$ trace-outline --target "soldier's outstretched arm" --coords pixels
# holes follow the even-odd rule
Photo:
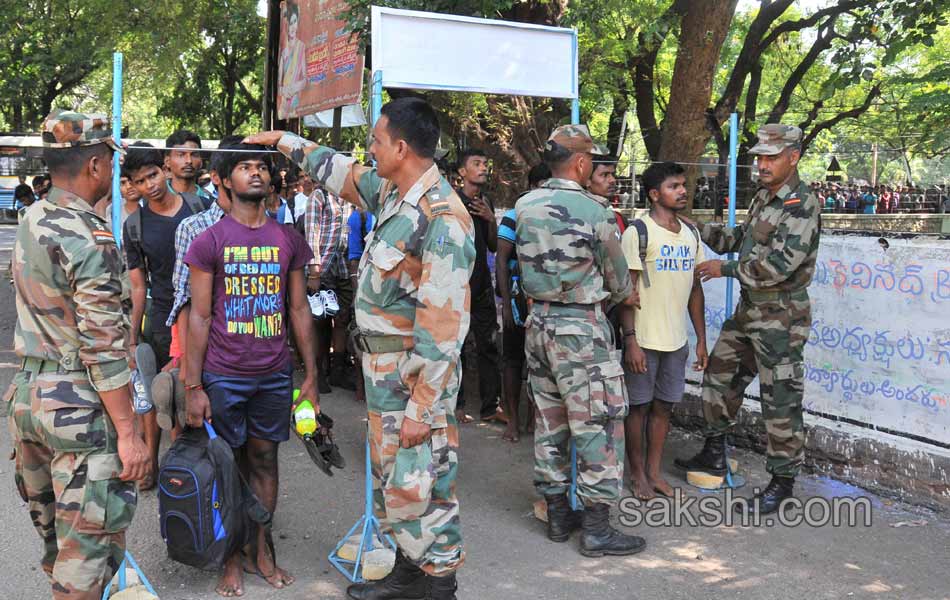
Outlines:
[[[820,232],[820,209],[816,197],[809,195],[797,203],[784,206],[782,214],[769,241],[769,251],[756,253],[755,257],[749,256],[741,257],[737,260],[725,261],[722,266],[722,275],[738,278],[742,285],[753,289],[772,287],[788,279],[798,268],[811,252],[816,238]]]
[[[454,390],[448,389],[460,356],[461,348],[469,327],[471,299],[469,281],[475,258],[474,240],[470,228],[466,228],[456,215],[448,213],[433,218],[429,224],[421,255],[422,273],[417,294],[415,320],[413,332],[414,344],[409,361],[408,371],[417,376],[405,413],[406,417],[424,424],[432,425],[433,407],[441,404],[443,409]]]
[[[702,241],[706,243],[712,250],[719,254],[724,254],[732,252],[737,252],[743,241],[746,231],[746,224],[740,224],[731,227],[722,223],[706,223],[701,226],[700,230]]]
[[[251,135],[244,139],[246,143],[276,146],[278,150],[310,175],[313,180],[320,183],[325,189],[364,210],[368,210],[375,213],[377,209],[379,192],[385,180],[379,177],[375,169],[363,166],[355,158],[341,154],[331,148],[322,146],[289,132],[277,131],[270,131]]]
[[[613,305],[622,303],[630,307],[637,301],[627,262],[622,250],[620,234],[611,209],[606,209],[599,222],[594,224],[595,243],[593,248],[595,262],[601,267],[604,277],[605,287],[610,295],[610,301]]]

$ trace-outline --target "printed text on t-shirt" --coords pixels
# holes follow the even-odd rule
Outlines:
[[[681,272],[689,271],[693,270],[695,262],[692,252],[692,248],[688,245],[680,245],[676,247],[668,244],[663,244],[660,249],[660,257],[655,259],[656,271]]]
[[[283,303],[282,280],[280,275],[279,246],[225,246],[223,252],[225,293],[224,304],[227,332],[240,335],[251,335],[257,338],[271,338],[283,335]]]

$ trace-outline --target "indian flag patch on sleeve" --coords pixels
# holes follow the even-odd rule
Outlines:
[[[115,244],[115,239],[113,233],[107,230],[93,230],[92,234],[96,243],[99,244]]]

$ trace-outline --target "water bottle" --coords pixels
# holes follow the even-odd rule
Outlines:
[[[146,392],[144,380],[137,368],[131,372],[131,380],[133,392],[133,409],[136,414],[144,414],[153,410],[153,405]]]
[[[510,301],[512,309],[513,320],[517,326],[523,326],[524,322],[523,317],[520,313],[516,299],[521,293],[518,276],[512,276],[512,283],[510,293],[511,298]]]
[[[296,406],[293,413],[295,430],[302,437],[306,440],[311,438],[317,429],[316,412],[314,407],[310,400],[305,399]],[[295,389],[293,393],[293,401],[296,403],[300,395],[300,389]]]

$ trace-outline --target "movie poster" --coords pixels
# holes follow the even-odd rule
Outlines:
[[[342,17],[346,9],[345,0],[285,0],[281,5],[280,52],[278,66],[278,119],[298,118],[339,106],[359,103],[362,91],[364,58],[355,35],[351,36]]]

